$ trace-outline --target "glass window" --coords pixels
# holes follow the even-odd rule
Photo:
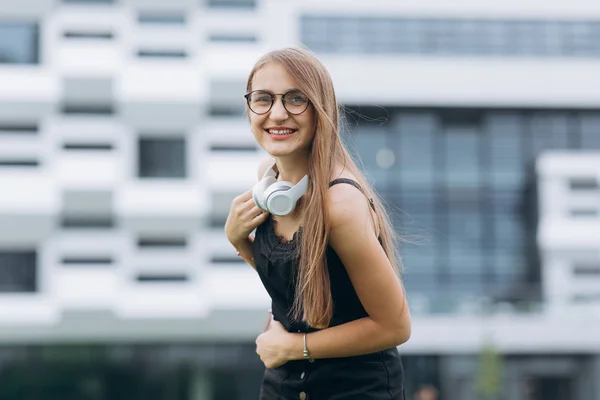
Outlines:
[[[581,115],[580,125],[581,133],[581,148],[584,150],[596,150],[600,149],[600,113],[586,113]]]
[[[449,267],[452,274],[464,274],[480,273],[483,269],[483,265],[484,257],[482,245],[482,239],[484,234],[482,217],[477,204],[462,203],[464,204],[449,204],[449,208],[447,218],[447,238],[449,246],[448,259]]]
[[[112,4],[116,3],[116,0],[62,0],[63,3],[70,4]]]
[[[37,291],[37,256],[35,251],[2,251],[0,254],[0,292],[33,292]]]
[[[434,274],[437,266],[436,257],[439,235],[436,230],[435,195],[433,191],[425,191],[412,190],[408,191],[402,191],[400,195],[396,197],[396,202],[391,212],[395,227],[402,240],[407,241],[402,250],[405,264],[411,274]]]
[[[442,168],[444,172],[447,187],[476,187],[480,185],[480,177],[481,167],[479,159],[481,134],[480,136],[480,127],[473,124],[449,124],[444,127],[443,140],[444,149],[443,164]]]
[[[31,23],[9,22],[0,20],[0,64],[35,64],[39,63],[39,28],[37,24]]]
[[[491,168],[490,175],[492,179],[491,186],[498,188],[514,189],[522,187],[524,180],[523,155],[522,154],[524,141],[522,127],[522,119],[520,115],[516,114],[507,114],[493,113],[486,118],[485,129],[487,135],[486,151],[490,156],[489,162]]]
[[[141,24],[157,24],[161,25],[165,24],[172,25],[182,25],[186,23],[186,18],[183,13],[175,12],[141,12],[138,16],[138,22]]]
[[[397,161],[395,171],[398,175],[401,183],[404,188],[432,188],[435,180],[435,157],[434,153],[435,145],[435,135],[437,127],[436,119],[432,114],[422,113],[423,114],[401,113],[397,121],[394,126],[395,133],[394,138],[396,143],[395,147],[397,155]]]
[[[245,100],[243,97],[246,91],[246,81],[211,80],[209,89],[210,95],[210,105],[209,112],[211,116],[231,116],[240,117],[244,115],[246,105]]]
[[[0,168],[34,168],[40,166],[40,161],[33,159],[26,159],[22,158],[18,159],[14,158],[0,158]]]
[[[214,8],[232,8],[253,9],[256,7],[256,0],[208,0],[208,6]]]
[[[303,43],[315,51],[353,53],[391,53],[449,55],[461,55],[550,56],[600,56],[600,22],[580,22],[544,20],[519,20],[425,19],[412,19],[381,17],[369,17],[303,16],[301,22],[301,36]]]
[[[521,289],[527,280],[527,274],[530,269],[528,260],[524,249],[520,248],[516,248],[509,252],[499,249],[493,252],[494,270],[494,282],[499,290],[503,288],[506,290],[511,289],[514,291]],[[524,292],[522,296],[527,295]],[[530,293],[532,296],[534,293]]]
[[[68,215],[64,214],[61,219],[61,227],[67,229],[89,229],[98,230],[111,229],[116,227],[116,220],[110,215],[86,215],[78,214]]]
[[[569,148],[569,121],[566,114],[546,113],[537,113],[532,115],[529,123],[530,137],[531,161],[539,156],[541,152],[546,150],[563,149]]]
[[[141,49],[137,51],[137,55],[139,58],[148,59],[156,58],[159,59],[176,59],[187,58],[188,54],[186,50],[168,49]]]
[[[527,237],[524,223],[519,217],[514,209],[507,212],[494,213],[489,216],[491,220],[493,232],[493,249],[492,256],[494,259],[494,268],[497,274],[502,275],[511,275],[524,273],[527,269],[526,254],[525,249],[527,245]]]
[[[355,129],[354,138],[354,143],[355,151],[358,155],[360,161],[364,167],[365,171],[374,184],[377,190],[383,190],[388,186],[389,170],[395,163],[395,156],[393,152],[389,147],[387,142],[387,129],[383,127],[364,125]]]
[[[141,178],[185,178],[187,175],[187,170],[186,143],[184,138],[168,138],[144,137],[139,139],[138,168],[138,176]]]
[[[212,207],[210,219],[210,226],[213,228],[223,228],[230,210],[231,204],[235,197],[240,194],[237,192],[212,192],[211,195],[211,201]]]
[[[256,35],[252,34],[235,34],[222,33],[218,34],[212,34],[208,37],[210,42],[219,43],[254,43],[258,41]]]

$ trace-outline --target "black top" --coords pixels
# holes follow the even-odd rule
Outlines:
[[[288,241],[276,234],[275,227],[276,222],[270,217],[257,228],[252,248],[257,271],[262,282],[272,300],[272,310],[274,318],[280,322],[290,332],[308,332],[316,330],[304,323],[292,320],[291,309],[294,299],[298,265],[297,266],[296,251],[302,237],[302,227],[295,233],[292,239]],[[333,248],[327,246],[326,250],[327,266],[329,273],[331,291],[333,302],[333,316],[329,326],[335,326],[368,316],[359,299],[343,264]],[[357,182],[343,177],[330,182],[330,187],[339,183],[348,183],[363,191]],[[373,200],[369,199],[372,208],[374,209]]]

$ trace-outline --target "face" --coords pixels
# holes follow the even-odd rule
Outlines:
[[[276,94],[274,102],[270,110],[261,116],[248,109],[252,131],[258,144],[273,157],[295,156],[307,153],[314,137],[316,126],[315,110],[310,103],[305,111],[298,115],[291,114],[284,106],[281,94],[300,88],[295,79],[278,63],[268,63],[255,73],[253,78],[251,91],[264,90]],[[291,102],[294,99],[288,99],[288,108],[294,112],[293,106]]]

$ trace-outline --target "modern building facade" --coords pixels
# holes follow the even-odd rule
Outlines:
[[[425,382],[439,387],[442,399],[481,399],[482,370],[497,378],[501,400],[600,400],[600,90],[600,4],[591,0],[517,2],[399,2],[252,0],[32,0],[0,3],[0,348],[0,398],[155,399],[256,399],[262,368],[252,345],[264,322],[270,302],[254,272],[237,257],[222,232],[231,199],[252,186],[262,152],[255,147],[244,113],[245,79],[255,60],[268,49],[301,44],[314,51],[331,71],[344,112],[344,137],[391,211],[403,242],[404,278],[413,316],[413,337],[399,349],[404,353],[408,393]]]

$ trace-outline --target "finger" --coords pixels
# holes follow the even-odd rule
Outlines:
[[[257,209],[258,207],[256,203],[253,198],[250,198],[250,199],[246,201],[243,203],[241,208],[244,210],[248,211],[256,207]]]
[[[256,217],[265,212],[263,210],[257,206],[254,205],[245,213],[246,215],[249,219]]]
[[[249,190],[237,196],[234,200],[234,202],[239,203],[244,203],[252,199],[252,190]]]
[[[268,218],[269,214],[269,213],[263,211],[262,213],[252,218],[251,222],[252,226],[257,226],[264,222]]]

